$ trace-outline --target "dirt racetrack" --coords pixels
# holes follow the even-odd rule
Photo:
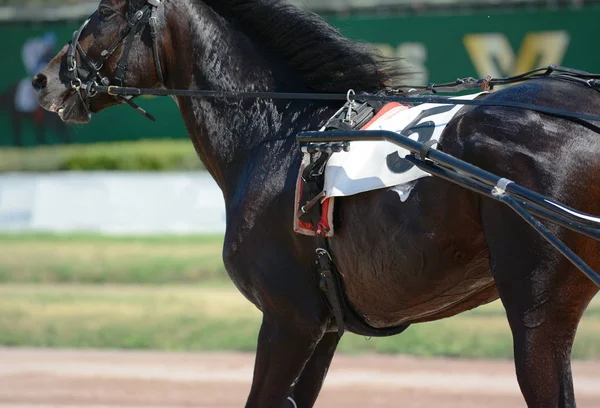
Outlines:
[[[159,407],[163,408],[188,407],[217,408],[242,407],[249,389],[253,362],[253,354],[210,354],[186,353],[55,351],[44,350],[2,349],[0,353],[0,408],[27,408],[74,407],[97,408],[120,407]],[[437,359],[424,360],[407,357],[377,356],[351,356],[337,355],[316,407],[331,407],[357,408],[374,407],[400,407],[404,408],[427,407],[469,408],[525,407],[517,386],[512,363],[507,362],[441,360]],[[573,368],[579,408],[600,407],[600,361],[590,362],[575,362]]]

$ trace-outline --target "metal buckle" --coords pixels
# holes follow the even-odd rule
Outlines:
[[[505,194],[508,186],[514,182],[510,180],[505,178],[501,178],[497,183],[497,185],[492,189],[491,194],[496,197],[501,196]]]
[[[315,252],[318,256],[328,256],[326,257],[330,260],[332,260],[332,258],[330,254],[326,249],[322,248],[317,248]]]
[[[80,78],[74,78],[76,79],[71,81],[71,88],[78,92],[82,85],[82,82]]]
[[[86,93],[89,98],[94,98],[98,93],[98,89],[97,91],[98,84],[94,81],[90,82],[92,83],[87,84],[83,84],[82,87],[86,92]]]
[[[160,0],[147,0],[147,3],[154,7],[158,7],[162,4]]]
[[[119,96],[118,94],[111,91],[111,89],[116,89],[120,87],[116,86],[112,85],[113,86],[108,86],[108,87],[107,91],[108,95],[115,96]]]

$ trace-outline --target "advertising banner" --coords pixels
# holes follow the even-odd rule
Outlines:
[[[345,35],[354,39],[375,44],[388,56],[401,58],[403,70],[413,73],[402,79],[403,83],[419,85],[434,82],[452,81],[458,77],[472,76],[476,77],[512,75],[552,63],[564,65],[593,72],[600,72],[600,52],[595,51],[593,44],[600,35],[600,7],[589,6],[577,9],[536,10],[532,9],[483,11],[446,14],[356,16],[330,18],[331,23],[340,28]],[[0,26],[0,34],[5,40],[3,48],[5,59],[0,68],[0,146],[28,146],[44,144],[82,143],[161,138],[185,138],[187,135],[175,103],[169,98],[138,98],[139,103],[157,117],[157,123],[153,123],[125,108],[111,108],[97,115],[88,126],[72,126],[63,124],[56,115],[43,111],[37,106],[30,79],[70,38],[79,22],[8,24]]]

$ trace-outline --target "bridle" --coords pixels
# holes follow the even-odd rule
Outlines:
[[[134,39],[148,24],[152,41],[152,49],[156,72],[160,82],[165,83],[159,57],[157,37],[157,29],[158,21],[156,15],[157,10],[161,5],[161,0],[146,0],[146,4],[134,13],[120,33],[117,39],[106,49],[101,52],[101,57],[99,61],[92,61],[82,48],[79,42],[82,33],[89,23],[90,17],[74,33],[67,52],[67,75],[73,89],[78,95],[86,111],[90,114],[90,99],[98,95],[98,86],[112,86],[111,80],[103,75],[101,71],[106,61],[116,50],[124,40],[123,51],[115,72],[115,81],[120,87],[124,86],[124,80],[128,67],[128,59]],[[133,102],[134,96],[113,95],[122,100],[150,120],[155,121],[155,118]],[[79,55],[82,67],[77,66],[77,52]]]

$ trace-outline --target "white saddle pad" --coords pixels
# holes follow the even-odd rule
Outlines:
[[[326,197],[334,197],[347,196],[378,189],[402,185],[430,175],[414,166],[407,161],[403,159],[410,152],[392,143],[384,141],[360,141],[351,143],[350,151],[334,153],[328,162],[325,173],[325,188]],[[397,106],[380,113],[374,122],[366,126],[363,130],[388,130],[403,134],[422,143],[432,139],[439,141],[443,131],[448,123],[464,105],[422,104],[415,107]],[[482,94],[478,93],[460,97],[460,99],[473,100]]]

